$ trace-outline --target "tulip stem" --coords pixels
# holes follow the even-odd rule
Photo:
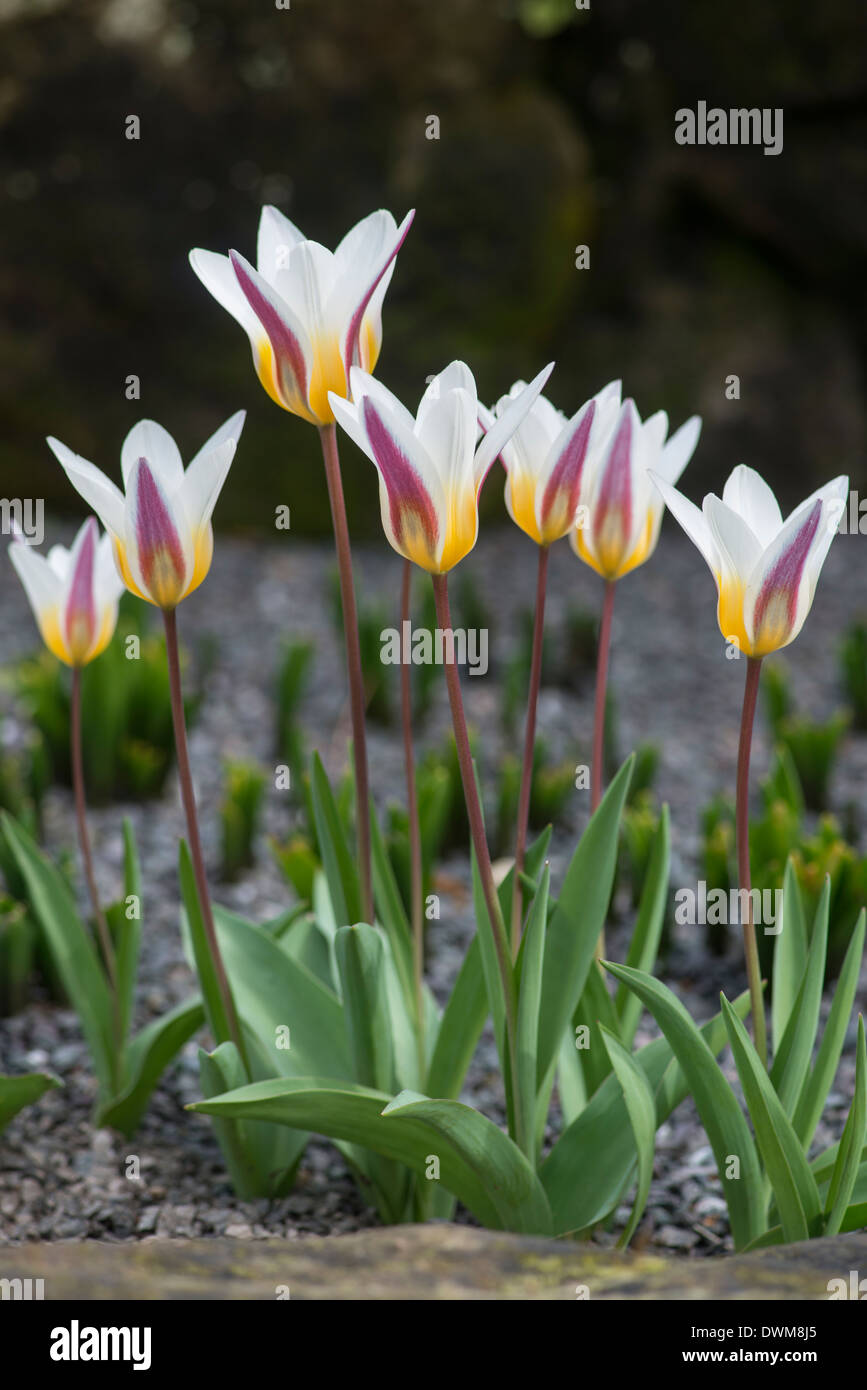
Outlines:
[[[736,832],[741,910],[744,910],[744,890],[746,890],[746,911],[743,923],[744,948],[751,1004],[754,1042],[763,1067],[767,1067],[767,1050],[766,1027],[760,967],[752,906],[749,834],[749,778],[752,736],[762,662],[762,657],[748,657],[737,766],[736,814]]]
[[[591,782],[591,813],[595,812],[601,802],[604,784],[605,730],[607,695],[607,682],[612,619],[615,591],[615,581],[607,580],[605,586],[597,652],[597,661]],[[596,958],[602,960],[605,954],[605,934],[603,926],[597,943]]]
[[[189,845],[198,897],[210,955],[229,1032],[249,1076],[250,1070],[232,994],[217,938],[202,849],[197,808],[190,764],[182,688],[176,614],[175,608],[163,610],[176,757],[181,794],[187,825]]]
[[[444,662],[456,747],[471,835],[484,897],[491,926],[503,994],[512,1088],[517,1084],[517,1048],[515,982],[505,925],[499,903],[484,826],[483,815],[475,775],[458,672],[453,645],[451,659]],[[438,626],[444,634],[452,630],[446,573],[432,576]],[[529,1137],[517,1132],[515,1137],[519,1147],[526,1153]],[[517,1121],[520,1125],[520,1107],[514,1107]]]
[[[338,566],[349,686],[355,777],[357,837],[362,905],[365,920],[373,924],[373,903],[371,869],[370,807],[365,722],[365,695],[361,660],[350,542],[336,436],[336,427],[333,423],[321,426],[319,430],[329,496]]]
[[[116,955],[107,921],[101,907],[95,878],[87,819],[81,728],[81,666],[73,666],[72,671],[70,722],[70,743],[72,776],[78,839],[85,877],[101,949],[113,996],[115,1031],[119,1054],[122,1043]]]
[[[424,960],[423,915],[423,864],[412,730],[412,703],[410,653],[408,644],[401,652],[401,712],[407,796],[408,828],[410,852],[411,900],[411,920],[420,1084],[424,1081],[425,1069],[423,970]],[[406,631],[406,625],[411,622],[412,562],[404,559],[401,594],[401,635]]]
[[[521,937],[523,906],[523,894],[521,880],[524,865],[534,762],[536,719],[542,667],[544,627],[549,547],[541,544],[538,548],[538,563],[532,651],[524,745],[522,775],[518,807],[515,858],[514,862],[511,929],[512,958],[517,958]]]

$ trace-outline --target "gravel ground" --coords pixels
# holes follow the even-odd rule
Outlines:
[[[164,1078],[133,1141],[91,1127],[93,1082],[74,1013],[36,1002],[15,1018],[0,1021],[0,1071],[48,1068],[66,1084],[14,1119],[0,1145],[0,1241],[95,1238],[114,1240],[217,1234],[246,1238],[355,1230],[375,1223],[334,1149],[324,1142],[310,1142],[293,1195],[279,1202],[240,1203],[233,1196],[207,1118],[183,1113],[182,1106],[199,1095],[195,1044],[190,1044]],[[334,563],[330,546],[294,540],[270,547],[220,537],[211,576],[181,610],[181,637],[192,649],[205,634],[216,637],[218,656],[190,742],[208,859],[215,866],[222,758],[252,757],[273,768],[271,691],[281,643],[287,635],[314,639],[318,653],[301,720],[333,775],[342,765],[348,728],[341,655],[327,612],[327,576]],[[727,659],[715,623],[712,581],[695,549],[669,526],[656,558],[619,586],[614,622],[611,677],[617,696],[622,749],[649,738],[662,746],[656,790],[672,806],[672,885],[695,883],[699,810],[715,792],[733,790],[743,666]],[[119,889],[122,853],[119,809],[132,816],[138,836],[146,894],[139,1001],[141,1023],[186,996],[192,988],[177,929],[176,844],[184,827],[174,781],[162,805],[112,808],[94,813],[92,823],[100,889],[108,899]],[[725,1211],[709,1148],[690,1102],[658,1132],[654,1184],[637,1243],[698,1255],[730,1249]],[[854,615],[867,613],[867,572],[855,550],[861,537],[844,537],[832,547],[810,618],[788,658],[799,708],[823,718],[841,702],[835,653],[842,629]],[[491,653],[500,664],[514,639],[517,613],[533,602],[535,547],[505,530],[484,535],[468,564],[483,596],[495,595]],[[680,927],[661,973],[700,1021],[715,1011],[717,991],[744,988],[737,949],[719,961],[705,955],[701,928]],[[293,794],[274,790],[267,799],[255,869],[234,885],[217,885],[216,897],[253,918],[272,916],[287,904],[288,891],[267,847],[267,834],[285,835],[295,821]],[[442,920],[428,929],[429,981],[441,999],[452,982],[472,927],[467,867],[458,857],[441,868]],[[554,757],[588,761],[592,708],[592,674],[575,691],[543,690],[538,721]],[[598,610],[601,584],[562,544],[552,553],[549,607],[551,630],[557,633],[569,605]],[[469,720],[480,732],[483,762],[491,766],[507,742],[500,730],[496,667],[487,677],[464,681]],[[3,567],[0,639],[7,662],[35,647],[32,620],[14,577]],[[369,750],[375,796],[402,798],[403,770],[398,738],[372,724]],[[384,544],[355,550],[362,592],[397,598],[398,561]],[[851,736],[837,762],[834,805],[859,804],[867,770],[867,738]],[[502,1113],[494,1046],[485,1036],[469,1075],[466,1097],[495,1118]],[[551,844],[552,879],[557,884],[586,817],[587,794],[577,791]],[[855,1074],[849,1047],[818,1138],[829,1144],[841,1131]],[[73,843],[70,797],[52,792],[47,805],[47,839],[54,848]],[[449,725],[443,690],[419,739],[421,746],[440,743]],[[753,748],[756,779],[767,766],[768,743],[760,719]],[[4,740],[13,745],[24,731],[7,692]],[[627,929],[620,925],[610,935],[609,953],[622,959]],[[140,1157],[140,1180],[124,1176],[130,1154]],[[867,1000],[866,976],[857,1003]],[[638,1041],[655,1036],[649,1025]]]

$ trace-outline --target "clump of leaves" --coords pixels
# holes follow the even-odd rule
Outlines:
[[[796,713],[788,676],[782,663],[768,665],[763,675],[763,687],[767,712],[775,742],[788,749],[796,770],[807,807],[815,812],[828,809],[831,778],[840,744],[849,726],[851,716],[845,711],[838,711],[824,722],[814,721]]]
[[[225,881],[234,881],[243,870],[250,867],[254,861],[254,843],[258,828],[266,780],[264,772],[257,765],[242,761],[227,761],[224,765],[225,790],[220,810],[221,842],[221,873]]]

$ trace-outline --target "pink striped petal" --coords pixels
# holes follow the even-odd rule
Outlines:
[[[788,644],[797,633],[807,613],[799,611],[802,582],[809,557],[818,533],[822,514],[822,503],[817,499],[792,534],[784,539],[782,548],[774,547],[776,553],[764,573],[751,611],[744,615],[755,654],[762,655]]]
[[[262,326],[272,348],[279,387],[288,404],[296,399],[306,405],[308,397],[308,359],[304,346],[301,325],[290,322],[291,312],[283,300],[261,275],[238,253],[232,250],[229,256],[240,287]]]
[[[188,576],[188,566],[183,544],[163,490],[145,458],[140,458],[134,465],[130,476],[128,493],[130,512],[132,550],[133,572],[140,576],[142,588],[156,605],[163,608],[173,608],[184,594]]]
[[[553,512],[566,517],[565,526],[570,526],[577,509],[582,471],[586,457],[596,412],[596,401],[591,399],[580,413],[574,428],[556,462],[543,492],[540,509],[540,531],[544,533],[549,522],[554,520]]]
[[[347,378],[351,367],[360,364],[359,340],[364,316],[376,289],[389,267],[394,261],[410,229],[415,213],[411,210],[397,229],[393,242],[388,247],[375,266],[368,282],[363,290],[361,298],[353,310],[343,345],[343,357]]]
[[[68,594],[63,615],[64,631],[68,650],[75,664],[85,660],[97,636],[97,609],[94,590],[96,547],[98,528],[95,518],[89,518],[77,537],[70,556],[70,570],[68,578]]]
[[[395,545],[405,554],[413,552],[410,558],[414,558],[419,542],[432,560],[436,555],[440,529],[436,506],[418,470],[381,417],[370,398],[364,397],[361,407],[362,420],[372,454],[387,494],[390,526]]]

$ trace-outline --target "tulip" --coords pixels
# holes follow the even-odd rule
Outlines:
[[[538,560],[534,628],[521,784],[518,806],[512,906],[512,952],[516,957],[520,942],[523,894],[521,884],[529,813],[538,697],[541,675],[549,545],[569,533],[574,525],[582,476],[587,460],[602,447],[613,427],[620,402],[620,382],[610,383],[569,419],[540,395],[500,454],[506,472],[505,501],[510,517],[538,545]],[[518,381],[491,412],[479,410],[483,428],[490,429],[496,418],[502,417],[526,386]]]
[[[580,479],[578,519],[570,537],[573,550],[606,581],[597,660],[591,800],[594,811],[602,796],[606,689],[612,615],[616,582],[649,559],[657,544],[664,506],[648,472],[652,469],[672,483],[680,477],[696,447],[701,425],[699,417],[693,416],[667,440],[668,416],[661,410],[643,423],[631,399],[622,404],[604,447],[590,457]]]
[[[10,558],[25,590],[44,642],[53,655],[74,669],[88,664],[103,652],[111,639],[117,623],[119,596],[123,589],[112,559],[112,542],[107,534],[100,539],[96,520],[91,517],[81,527],[70,549],[55,544],[45,558],[17,537],[10,547]]]
[[[263,207],[259,224],[256,268],[234,250],[227,257],[197,248],[190,253],[191,267],[209,291],[248,333],[256,372],[268,395],[281,407],[318,427],[328,488],[340,580],[355,766],[356,818],[363,911],[368,921],[373,919],[365,701],[350,543],[330,394],[346,397],[351,370],[357,365],[372,372],[378,358],[382,338],[381,309],[397,255],[414,217],[411,211],[398,228],[392,215],[382,209],[369,215],[349,231],[333,253],[315,241],[306,240],[294,224],[274,207]]]
[[[111,537],[118,571],[130,592],[168,612],[199,586],[209,571],[213,553],[211,515],[228,472],[244,422],[244,411],[236,413],[211,437],[184,470],[178,446],[166,430],[151,420],[140,421],[128,434],[121,449],[121,468],[126,492],[122,492],[103,472],[52,437],[47,441],[78,492],[95,511]]]
[[[553,366],[547,367],[515,398],[478,443],[479,404],[473,375],[462,362],[454,362],[428,384],[415,419],[388,390],[358,368],[351,370],[352,402],[330,396],[337,421],[378,468],[382,523],[388,540],[399,554],[436,577],[443,577],[473,549],[478,535],[478,505],[480,490],[489,469],[538,396]]]
[[[112,542],[107,534],[100,538],[96,521],[92,516],[81,526],[70,549],[55,544],[45,558],[17,537],[10,547],[10,558],[22,583],[44,642],[50,651],[73,670],[70,709],[70,756],[78,838],[83,868],[103,956],[114,996],[116,1029],[119,1025],[116,960],[111,937],[99,900],[88,829],[81,738],[81,669],[104,651],[114,633],[118,615],[118,601],[123,588],[112,559]]]
[[[446,575],[473,549],[478,535],[478,495],[489,469],[533,405],[552,370],[551,364],[516,396],[479,442],[479,408],[474,378],[463,362],[455,361],[430,381],[414,418],[390,392],[357,367],[351,371],[352,403],[332,394],[329,399],[337,421],[375,465],[378,473],[382,522],[388,540],[396,552],[432,575],[438,626],[444,632],[452,630]],[[473,765],[458,672],[453,658],[446,661],[446,678],[465,801],[505,1002],[506,1029],[513,1076],[517,1075],[516,988],[510,950],[495,885]],[[522,1132],[516,1139],[527,1154],[536,1139]]]
[[[111,539],[117,572],[131,593],[163,610],[171,704],[179,779],[198,897],[226,1026],[218,1041],[233,1040],[245,1065],[246,1054],[228,979],[219,949],[207,881],[189,755],[181,678],[176,606],[200,585],[210,569],[213,552],[212,513],[232,461],[244,420],[244,412],[238,412],[216,431],[184,470],[179,449],[167,431],[151,420],[140,421],[127,435],[120,454],[124,493],[103,472],[52,437],[47,441],[76,489],[100,517]]]
[[[678,491],[670,478],[652,475],[661,497],[703,556],[714,577],[718,594],[717,617],[721,633],[736,653],[748,657],[738,756],[736,807],[736,833],[741,891],[746,889],[748,908],[743,928],[756,1049],[764,1063],[767,1059],[766,1027],[750,888],[749,827],[749,776],[752,735],[762,659],[792,642],[800,631],[810,609],[821,570],[846,505],[848,478],[841,476],[816,491],[784,520],[773,491],[757,472],[742,465],[735,468],[724,487],[722,500],[711,493],[705,497],[701,511]]]
[[[390,212],[380,210],[369,215],[349,231],[333,253],[317,242],[305,239],[296,226],[274,207],[263,207],[258,230],[257,269],[235,250],[225,256],[197,248],[190,252],[190,265],[203,284],[249,335],[255,369],[265,390],[279,406],[318,426],[334,422],[328,399],[330,391],[346,397],[351,366],[374,370],[382,340],[381,309],[397,255],[415,215],[411,211],[398,228]]]

